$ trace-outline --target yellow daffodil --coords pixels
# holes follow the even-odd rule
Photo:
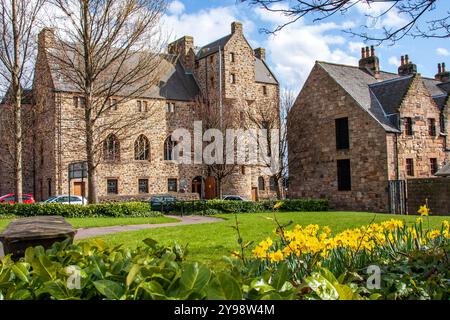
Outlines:
[[[428,216],[429,214],[429,208],[425,205],[419,207],[421,208],[419,209],[418,212],[419,214],[420,212],[421,216]]]

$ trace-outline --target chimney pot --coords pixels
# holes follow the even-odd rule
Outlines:
[[[408,55],[405,55],[405,64],[409,64],[409,59]]]
[[[370,49],[371,49],[371,56],[375,56],[375,50],[373,44]]]
[[[443,61],[442,66],[442,73],[445,73],[446,71],[445,67],[445,63]]]
[[[441,70],[441,63],[438,63],[438,73],[439,75],[442,71]]]
[[[364,59],[365,57],[365,50],[363,46],[361,49],[361,58]]]
[[[365,49],[366,54],[366,58],[369,57],[370,57],[369,47],[367,46]]]
[[[401,66],[403,66],[405,61],[403,54],[401,57]]]

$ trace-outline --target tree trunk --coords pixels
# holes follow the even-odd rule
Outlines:
[[[96,175],[96,169],[94,159],[94,152],[93,147],[94,143],[93,138],[93,129],[91,123],[90,125],[90,120],[86,122],[86,153],[87,157],[88,177],[88,204],[94,204],[98,202],[97,196]]]
[[[11,87],[12,91],[11,94],[14,100],[14,127],[15,133],[14,156],[15,189],[15,199],[16,203],[23,203],[22,194],[23,189],[22,158],[22,117],[21,102],[22,92],[19,77],[20,68],[19,61],[19,33],[16,8],[16,1],[14,0],[11,2],[12,8],[13,33],[14,57],[14,65],[12,75]]]
[[[222,178],[219,178],[218,176],[217,181],[217,187],[219,199],[222,199],[223,197],[223,191],[222,182]]]
[[[276,193],[277,199],[278,200],[282,200],[282,196],[281,187],[279,181],[280,183],[280,178],[279,180],[278,176],[273,176],[274,178],[274,185]]]

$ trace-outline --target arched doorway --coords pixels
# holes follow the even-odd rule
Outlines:
[[[199,176],[196,176],[192,181],[192,193],[198,193],[200,197],[200,199],[203,199],[205,196],[204,184],[204,180],[203,177]]]

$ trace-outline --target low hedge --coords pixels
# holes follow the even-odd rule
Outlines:
[[[141,202],[130,202],[128,203],[108,203],[91,205],[87,206],[77,205],[49,204],[0,204],[0,217],[5,216],[19,216],[23,217],[38,216],[61,216],[71,218],[94,217],[153,217],[161,215],[161,213],[152,211],[149,203]]]
[[[275,204],[281,202],[281,206],[276,209],[280,211],[293,212],[310,212],[329,211],[329,204],[328,200],[302,199],[296,199],[294,200],[272,201],[259,201],[255,202],[245,201],[210,200],[206,201],[184,202],[177,202],[174,211],[178,213],[183,212],[198,212],[206,215],[222,213],[248,213],[269,212],[273,210]]]

